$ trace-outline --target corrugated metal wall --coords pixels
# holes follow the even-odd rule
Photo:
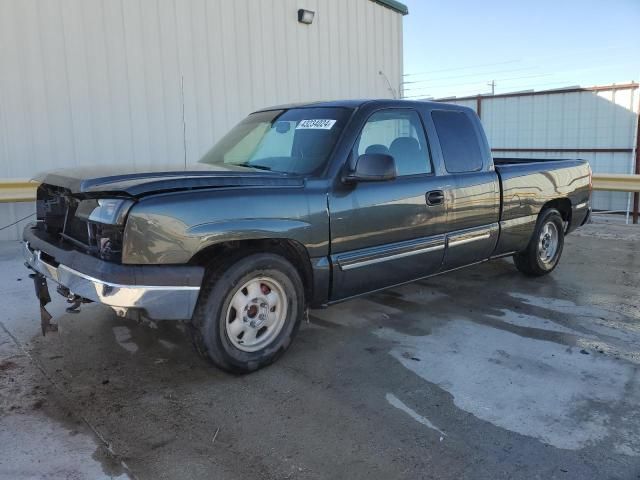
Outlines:
[[[558,92],[481,97],[481,119],[486,131],[491,147],[501,151],[494,151],[495,157],[582,158],[588,160],[594,172],[605,173],[633,173],[636,124],[640,99],[639,90],[637,86],[624,88],[617,87],[578,91],[574,89],[564,93]],[[594,192],[593,203],[597,210],[627,210],[629,195],[624,193],[604,192]],[[460,100],[447,100],[448,103],[456,103],[470,107],[477,111],[477,98]],[[570,149],[605,150],[597,152],[565,151]],[[562,151],[536,152],[535,149],[555,149]]]
[[[402,74],[402,14],[368,0],[0,0],[0,177],[29,177],[40,171],[83,164],[161,164],[196,161],[230,127],[256,108],[283,103],[324,99],[387,97],[392,95],[382,70],[395,90],[399,91]],[[0,204],[0,227],[33,211],[33,205]],[[297,23],[298,7],[317,12],[312,26]],[[0,232],[0,238],[18,238],[21,226]]]

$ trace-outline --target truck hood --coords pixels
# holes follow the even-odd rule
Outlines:
[[[136,197],[163,191],[169,191],[219,187],[256,186],[302,186],[303,178],[278,172],[263,171],[229,165],[217,165],[197,164],[195,165],[172,167],[161,166],[141,168],[131,167],[81,167],[56,170],[37,176],[33,180],[67,189],[76,194],[109,193],[125,194]]]

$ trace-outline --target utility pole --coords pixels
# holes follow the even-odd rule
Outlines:
[[[486,84],[491,87],[491,94],[492,96],[495,95],[495,88],[496,84],[495,80],[492,80],[491,83]]]

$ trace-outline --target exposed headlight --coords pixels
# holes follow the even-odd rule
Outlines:
[[[123,225],[127,214],[134,202],[129,199],[121,199],[114,198],[110,199],[87,199],[80,202],[76,211],[76,217],[87,221],[109,225]]]

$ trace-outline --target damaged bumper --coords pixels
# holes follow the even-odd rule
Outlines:
[[[38,278],[44,278],[56,282],[72,295],[78,297],[110,306],[120,315],[124,315],[130,310],[136,310],[153,319],[184,320],[191,318],[197,301],[204,271],[202,267],[181,265],[171,266],[144,266],[112,264],[74,250],[65,250],[43,240],[34,226],[29,226],[25,229],[23,254],[26,266],[36,272]]]

